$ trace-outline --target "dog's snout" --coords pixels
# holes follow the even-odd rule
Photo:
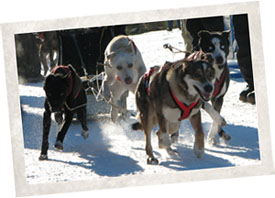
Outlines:
[[[126,84],[131,84],[132,82],[132,78],[130,77],[126,77],[124,81],[125,81]]]
[[[216,57],[216,63],[219,64],[223,64],[224,60],[225,59],[221,56],[217,56],[219,57]]]
[[[213,88],[213,86],[212,86],[209,84],[205,86],[204,87],[205,92],[209,93],[212,92]]]

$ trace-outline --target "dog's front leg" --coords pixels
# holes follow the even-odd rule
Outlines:
[[[82,128],[82,132],[81,134],[84,139],[87,139],[89,135],[87,124],[87,118],[86,107],[87,106],[83,107],[77,110],[77,116],[79,121],[80,121]]]
[[[106,74],[102,84],[102,93],[104,98],[108,101],[110,100],[112,96],[111,93],[111,88],[110,88],[115,82],[115,71],[111,68],[109,66],[105,66],[105,70]]]
[[[43,114],[43,133],[42,142],[41,153],[39,159],[40,160],[47,160],[48,158],[47,153],[49,145],[48,139],[51,123],[51,113],[49,109],[49,106],[47,101],[45,101],[45,110]]]
[[[223,96],[222,96],[218,98],[216,98],[216,99],[212,101],[213,106],[216,111],[220,113],[221,111],[221,110],[223,103]],[[227,141],[231,139],[230,135],[229,135],[223,130],[221,126],[218,126],[218,128],[216,132],[217,134],[218,132],[219,137]]]
[[[216,144],[216,135],[218,131],[221,127],[226,125],[226,122],[224,118],[214,109],[212,105],[206,102],[203,105],[203,109],[209,114],[213,121],[213,123],[211,127],[210,132],[208,134],[207,140],[210,145],[212,145]]]
[[[56,139],[56,142],[54,146],[57,150],[63,150],[63,143],[65,136],[72,121],[74,113],[71,111],[69,111],[66,107],[65,110],[65,119],[63,121],[61,130],[59,131]]]
[[[157,118],[158,120],[159,126],[160,128],[157,133],[158,136],[159,148],[163,148],[166,149],[167,153],[171,156],[177,156],[178,154],[178,152],[177,151],[172,149],[171,146],[172,142],[169,135],[170,133],[174,133],[177,131],[174,129],[178,129],[179,123],[171,123],[165,119],[163,115],[158,114]]]
[[[194,115],[190,118],[190,122],[192,126],[195,131],[195,138],[194,147],[193,147],[195,155],[199,158],[201,158],[204,153],[204,134],[201,121],[201,113],[199,110],[198,113]]]
[[[112,98],[111,99],[112,104],[115,104],[113,105],[111,107],[111,119],[114,123],[116,122],[118,117],[119,109],[115,106],[114,105],[117,105],[118,107],[118,101],[121,97],[121,96],[125,91],[124,85],[118,81],[114,83],[111,87]]]
[[[164,117],[164,116],[159,113],[157,114],[157,118],[160,130],[159,128],[159,131],[157,132],[158,138],[159,148],[170,148],[171,144],[170,138],[169,135],[169,128],[167,120]]]

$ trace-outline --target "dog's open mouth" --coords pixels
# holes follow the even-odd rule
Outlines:
[[[198,87],[194,85],[194,87],[199,94],[202,100],[207,101],[209,101],[211,97],[211,94],[209,92],[205,92],[201,91]]]

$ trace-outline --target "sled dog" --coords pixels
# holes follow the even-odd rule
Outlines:
[[[202,56],[195,59],[187,59],[189,58],[174,62],[167,62],[161,67],[156,66],[154,67],[140,78],[135,94],[136,102],[138,113],[138,122],[133,124],[132,127],[135,130],[141,129],[144,131],[146,139],[146,154],[148,155],[147,162],[149,164],[158,164],[158,161],[153,154],[153,151],[151,143],[151,131],[158,122],[159,128],[157,132],[159,148],[165,148],[169,155],[173,155],[177,153],[171,147],[171,140],[170,136],[178,131],[180,124],[180,120],[189,119],[193,128],[195,131],[195,140],[193,148],[195,155],[199,158],[204,154],[204,134],[202,126],[200,110],[202,106],[211,116],[213,120],[217,121],[218,126],[222,126],[226,124],[224,119],[213,108],[207,101],[209,101],[214,90],[215,72],[212,63],[213,59],[208,55],[205,61]]]
[[[106,74],[103,83],[103,94],[106,99],[111,101],[113,104],[117,104],[119,100],[123,93],[130,91],[134,93],[139,79],[145,72],[146,70],[141,54],[134,42],[128,37],[123,35],[120,35],[113,38],[110,42],[106,48],[105,53],[105,57],[104,64]],[[111,111],[111,120],[114,122],[118,119],[118,109],[112,106]]]
[[[39,160],[48,160],[47,152],[49,146],[48,139],[51,123],[51,113],[55,113],[55,119],[58,124],[58,127],[56,139],[54,146],[57,150],[63,150],[63,141],[70,125],[72,121],[74,113],[77,113],[77,116],[82,126],[82,135],[85,140],[88,136],[88,129],[86,123],[86,104],[87,102],[86,93],[82,85],[82,83],[79,77],[72,66],[57,66],[52,69],[50,74],[46,77],[44,85],[45,94],[46,94],[44,105],[43,124],[43,134],[41,152]],[[64,121],[63,118],[63,113],[64,115]]]
[[[211,98],[211,102],[215,110],[220,113],[223,103],[224,97],[228,89],[230,80],[230,75],[227,63],[227,55],[228,57],[230,43],[229,38],[230,31],[217,32],[201,31],[198,34],[199,38],[198,45],[201,52],[211,54],[214,60],[215,77],[214,90]],[[209,133],[207,140],[210,145],[216,144],[217,142],[216,138],[216,134],[219,134],[219,137],[227,141],[232,138],[227,134],[225,132],[218,123],[214,120]]]

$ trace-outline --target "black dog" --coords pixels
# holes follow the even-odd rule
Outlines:
[[[82,127],[82,135],[85,140],[88,136],[88,129],[86,123],[86,105],[87,101],[86,94],[81,81],[79,77],[72,66],[57,66],[52,69],[51,74],[47,76],[45,81],[44,88],[46,95],[44,106],[45,110],[43,116],[43,137],[42,141],[41,154],[38,160],[44,160],[48,159],[47,153],[49,145],[48,140],[49,133],[51,122],[51,113],[55,113],[55,120],[57,121],[58,125],[56,140],[54,147],[59,150],[63,150],[63,141],[67,131],[72,121],[74,113],[76,112],[78,118],[81,123]],[[64,114],[64,120],[62,119]]]
[[[214,86],[214,91],[212,95],[211,101],[214,109],[220,113],[223,104],[224,98],[229,86],[230,80],[230,75],[228,66],[227,61],[227,57],[229,53],[229,48],[230,44],[229,37],[230,31],[215,32],[211,32],[202,30],[203,31],[198,32],[198,38],[199,36],[198,45],[200,52],[211,54],[214,59],[214,63],[213,66],[215,70],[215,76],[216,80]],[[214,119],[214,123],[212,124],[210,132],[208,134],[208,142],[212,145],[217,143],[215,135],[218,133],[219,137],[227,141],[231,139],[230,135],[227,134],[221,127],[216,124]]]

